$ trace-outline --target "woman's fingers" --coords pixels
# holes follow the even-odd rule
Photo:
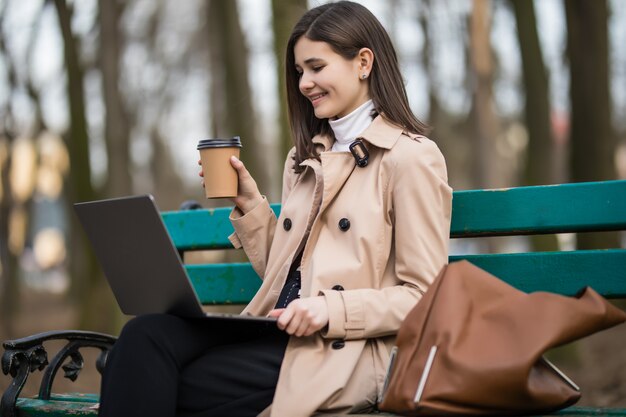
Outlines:
[[[254,179],[250,174],[241,160],[234,156],[231,156],[230,161],[232,167],[237,171],[238,179],[238,194],[235,198],[231,199],[242,211],[245,214],[250,211],[260,203],[263,199],[263,198]]]
[[[311,328],[311,322],[307,320],[302,320],[299,325],[296,329],[293,334],[298,337],[301,337],[306,335],[307,330]]]
[[[287,308],[288,309],[283,309],[283,311],[278,318],[277,323],[279,329],[287,331],[290,334],[287,330],[288,325],[291,323],[294,314],[293,310],[291,310]]]
[[[232,167],[238,171],[241,172],[246,169],[243,163],[240,159],[233,155],[233,156],[230,157],[230,162]]]
[[[292,319],[284,330],[289,334],[294,336],[297,329],[301,322],[294,317]]]
[[[204,173],[202,169],[202,167],[199,171],[198,175],[203,178],[204,177]],[[202,159],[198,160],[198,165],[202,166],[202,161],[200,160]],[[204,188],[204,178],[201,182],[201,183]]]
[[[277,314],[278,320],[277,324],[280,329],[286,331],[288,334],[298,336],[308,336],[323,328],[328,322],[328,314],[325,299],[320,296],[294,300],[280,313],[276,310],[272,310],[271,314]]]
[[[247,181],[248,179],[252,179],[252,178],[249,172],[246,168],[244,164],[241,160],[234,156],[231,156],[230,159],[231,166],[238,172],[238,174],[240,182]]]

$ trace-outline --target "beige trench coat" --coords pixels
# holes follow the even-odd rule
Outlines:
[[[324,331],[308,337],[291,337],[286,350],[273,403],[263,414],[278,417],[310,416],[317,411],[341,413],[356,412],[369,409],[380,399],[391,349],[401,322],[431,284],[442,267],[447,263],[452,191],[448,185],[445,161],[437,146],[427,138],[407,133],[378,116],[360,136],[370,153],[368,166],[357,167],[351,152],[329,152],[332,145],[330,138],[317,136],[313,140],[321,154],[321,162],[311,158],[301,163],[305,168],[301,174],[294,174],[292,152],[285,163],[281,214],[277,220],[266,200],[244,216],[237,208],[230,216],[235,232],[230,238],[235,247],[243,247],[254,269],[263,280],[261,287],[244,312],[254,315],[265,315],[274,307],[286,279],[290,265],[299,248],[304,246],[301,267],[302,297],[324,295],[329,309],[329,325]]]

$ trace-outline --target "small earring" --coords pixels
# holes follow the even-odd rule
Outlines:
[[[366,79],[367,78],[367,74],[362,74],[361,77],[362,79]]]

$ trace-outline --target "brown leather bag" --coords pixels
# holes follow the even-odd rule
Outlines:
[[[525,294],[465,260],[445,267],[423,298],[406,317],[399,331],[392,356],[380,410],[411,416],[453,414],[478,415],[515,415],[553,411],[574,404],[580,397],[580,391],[576,385],[542,356],[546,350],[564,344],[625,321],[626,313],[615,307],[588,287],[576,298],[544,292]]]

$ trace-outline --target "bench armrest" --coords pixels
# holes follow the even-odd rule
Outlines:
[[[69,362],[63,366],[66,378],[75,381],[83,367],[84,361],[79,349],[87,347],[98,348],[101,352],[96,362],[96,367],[99,373],[102,374],[108,354],[117,339],[112,336],[100,333],[84,331],[50,331],[14,340],[4,341],[3,346],[5,350],[1,360],[2,372],[6,375],[10,375],[14,378],[8,388],[2,396],[0,403],[0,414],[4,417],[11,417],[18,416],[15,407],[18,396],[25,384],[30,373],[36,370],[45,370],[43,375],[39,392],[39,399],[49,401],[52,383],[57,372],[67,358],[71,358]],[[67,340],[68,342],[54,357],[51,362],[48,362],[48,355],[43,345],[47,340]]]

